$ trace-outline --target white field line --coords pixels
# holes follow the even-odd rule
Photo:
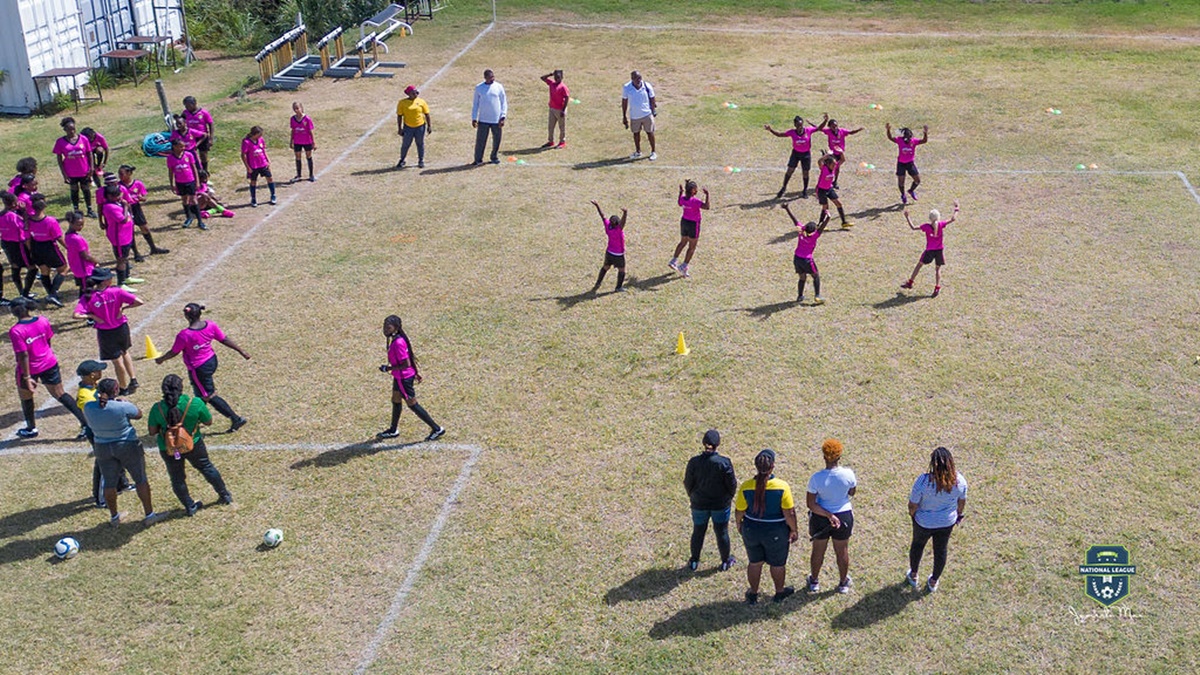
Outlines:
[[[270,209],[262,219],[251,227],[217,256],[207,263],[171,295],[138,321],[130,326],[132,336],[136,336],[165,310],[175,305],[184,294],[189,292],[211,272],[257,233],[261,228],[287,209],[301,194],[293,191],[290,195],[284,197],[276,207]],[[319,179],[329,171],[342,162],[394,116],[390,111],[357,139],[339,155],[316,174]],[[433,75],[418,87],[424,89],[438,79],[460,58],[494,27],[493,23],[486,27],[458,53]],[[19,422],[0,433],[6,440],[0,441],[0,452],[15,440],[15,431],[24,425]],[[43,411],[58,403],[53,397],[48,397],[36,410]],[[67,388],[73,388],[79,379],[75,378],[64,383]]]
[[[401,585],[395,594],[387,612],[379,624],[375,635],[364,651],[354,671],[356,675],[364,673],[376,660],[380,647],[386,642],[393,627],[400,615],[422,569],[446,525],[459,496],[469,481],[472,470],[483,450],[477,446],[474,447],[444,501],[440,511]]]
[[[1157,34],[1127,34],[1065,33],[1033,32],[965,32],[943,31],[880,31],[837,29],[797,28],[764,28],[729,26],[670,24],[636,24],[540,21],[502,20],[498,24],[520,28],[537,28],[541,27],[583,30],[612,30],[616,31],[635,30],[658,32],[677,31],[756,35],[769,34],[850,37],[923,38],[1001,39],[1088,40],[1124,40],[1175,41],[1189,43],[1200,43],[1200,37]]]
[[[213,444],[207,446],[208,450],[220,452],[258,452],[273,451],[322,452],[341,449],[369,449],[376,452],[397,451],[457,451],[476,452],[480,447],[470,444],[444,443],[435,441],[385,444],[368,442],[350,443],[301,443],[279,444]],[[11,457],[43,455],[87,454],[92,451],[90,444],[81,441],[75,445],[35,445],[23,446],[18,444],[0,449],[0,457]]]

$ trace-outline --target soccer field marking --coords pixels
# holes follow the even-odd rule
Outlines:
[[[755,35],[773,34],[842,37],[933,38],[991,39],[1101,40],[1176,41],[1186,43],[1200,43],[1200,37],[1194,36],[1155,34],[1056,33],[1034,32],[986,32],[914,31],[877,31],[842,29],[796,28],[766,28],[702,25],[593,23],[579,22],[500,20],[499,24],[521,28],[559,28],[577,30],[639,30],[653,32],[680,31]]]
[[[301,195],[298,191],[285,197],[260,220],[251,227],[240,237],[228,246],[215,258],[211,259],[174,292],[136,323],[130,326],[131,336],[139,335],[143,329],[156,319],[168,308],[176,304],[182,296],[190,291],[207,275],[255,235],[258,230],[282,213]],[[394,116],[390,111],[315,175],[319,179],[342,162]],[[425,89],[439,78],[488,33],[495,27],[494,21],[487,26],[461,50],[423,83],[418,88]],[[15,431],[23,426],[23,422],[19,422],[0,433],[0,453],[16,440]],[[36,412],[43,412],[59,402],[52,397],[48,397],[38,407]],[[63,383],[68,388],[74,387],[79,381],[77,377]]]
[[[265,452],[272,451],[323,452],[337,450],[369,449],[376,452],[401,451],[434,451],[438,452],[455,451],[476,452],[480,447],[472,444],[432,442],[419,442],[383,444],[366,441],[348,443],[298,443],[276,444],[213,444],[207,446],[210,451],[229,452]],[[16,445],[0,449],[0,457],[10,457],[44,455],[84,454],[91,453],[91,445],[82,441],[76,445],[39,445],[26,446]]]
[[[386,613],[379,623],[375,635],[364,651],[354,671],[356,675],[363,673],[376,661],[379,650],[387,640],[388,635],[402,611],[414,585],[447,523],[450,515],[460,495],[467,485],[474,467],[483,451],[480,446],[470,446],[472,449],[459,474],[442,504],[441,509],[399,588],[396,592]]]

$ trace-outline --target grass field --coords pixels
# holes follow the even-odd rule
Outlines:
[[[1193,80],[1200,50],[1191,40],[1145,40],[1138,33],[1195,37],[1194,7],[1151,3],[817,3],[802,11],[763,0],[717,20],[717,3],[503,4],[490,31],[490,5],[461,1],[391,48],[411,65],[392,81],[309,82],[300,93],[226,98],[254,68],[248,59],[198,64],[166,82],[173,100],[193,91],[228,128],[215,155],[218,188],[245,203],[233,150],[244,126],[264,124],[278,176],[291,176],[281,133],[292,99],[302,99],[318,124],[318,183],[283,187],[277,209],[245,209],[207,233],[178,230],[178,208],[164,190],[151,214],[172,254],[143,265],[146,306],[130,312],[136,329],[163,346],[182,325],[178,307],[196,298],[255,358],[245,363],[221,351],[220,390],[252,424],[209,442],[238,504],[114,532],[85,500],[91,460],[72,449],[73,421],[49,407],[39,440],[0,447],[0,601],[10,607],[0,631],[0,671],[237,672],[722,672],[1191,672],[1198,666],[1196,455],[1198,248]],[[778,474],[799,493],[819,464],[821,439],[838,436],[859,479],[850,595],[797,596],[781,606],[743,606],[744,566],[720,574],[711,537],[698,574],[682,572],[690,530],[681,473],[707,427],[719,428],[741,479],[760,447],[779,452]],[[774,200],[789,146],[761,129],[827,111],[852,129],[842,195],[856,227],[827,233],[817,248],[826,306],[794,306],[793,228]],[[909,594],[899,581],[906,564],[908,488],[937,444],[952,447],[972,493],[937,595]],[[898,211],[885,124],[930,127],[931,142],[917,152],[924,179],[914,218],[959,199],[964,210],[948,235],[943,295],[931,300],[932,270],[923,270],[915,291],[896,292],[923,248]],[[376,447],[368,441],[388,420],[382,317],[399,313],[423,363],[422,402],[449,431],[444,444]],[[1125,544],[1139,569],[1123,606],[1137,617],[1076,620],[1093,608],[1076,569],[1093,544]],[[471,158],[470,89],[490,66],[511,97],[503,154],[526,161],[463,171]],[[619,120],[619,87],[636,66],[659,90],[659,161],[622,163],[632,145]],[[428,170],[390,171],[398,152],[390,110],[405,83],[419,84],[435,115]],[[629,212],[630,294],[590,293],[605,242],[589,198]],[[712,190],[692,280],[670,275],[665,264],[677,239],[676,186],[688,177]],[[152,90],[123,88],[79,118],[130,142],[155,126]],[[562,66],[573,94],[567,150],[544,152],[545,92],[537,76]],[[0,120],[0,168],[53,141],[53,120]],[[58,309],[56,350],[66,364],[94,356],[91,334]],[[180,368],[139,361],[139,404],[148,409],[161,376]],[[157,505],[178,509],[159,459],[147,456]],[[68,533],[83,542],[79,558],[54,565],[52,543]],[[788,578],[799,585],[809,562],[804,542],[793,549]],[[287,533],[279,550],[257,550],[262,531],[276,525]],[[164,180],[157,160],[136,160],[151,189]],[[418,441],[426,430],[406,411],[400,440]],[[7,427],[20,422],[15,392],[4,395]],[[696,27],[753,27],[756,32],[695,32]],[[795,202],[799,217],[815,218],[813,199]],[[693,353],[672,353],[681,330]],[[210,494],[193,472],[193,494]]]

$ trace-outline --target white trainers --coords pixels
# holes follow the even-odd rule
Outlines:
[[[640,152],[636,151],[630,155],[629,158],[631,160],[635,160],[639,159],[643,156]]]
[[[938,583],[931,575],[927,581],[927,588],[928,592],[932,593],[937,591],[938,587]]]
[[[690,270],[688,264],[680,264],[677,269],[682,276],[686,278],[690,278]]]
[[[836,588],[836,592],[840,594],[848,594],[852,585],[852,578],[848,575],[845,580],[839,583],[839,584]]]
[[[914,589],[918,589],[918,582],[916,578],[912,575],[911,569],[905,571],[905,581]]]
[[[657,158],[657,153],[652,151],[649,156],[648,159],[651,161],[655,161]]]
[[[672,258],[668,263],[668,267],[674,270],[678,270],[678,263],[676,258]]]

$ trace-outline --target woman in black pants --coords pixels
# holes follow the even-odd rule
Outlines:
[[[731,544],[728,531],[732,501],[738,488],[733,467],[729,458],[720,455],[717,451],[720,441],[720,436],[716,429],[711,429],[702,437],[703,452],[690,459],[685,470],[684,485],[690,501],[693,524],[689,569],[694,571],[698,568],[700,555],[711,518],[721,560],[720,570],[728,570],[736,561],[731,554]]]
[[[209,458],[200,427],[212,425],[212,415],[202,398],[182,395],[183,381],[178,375],[168,374],[161,383],[163,399],[152,406],[148,419],[148,432],[155,435],[160,453],[171,481],[173,491],[185,508],[187,516],[191,516],[203,506],[202,502],[194,500],[189,493],[186,480],[185,462],[189,463],[202,474],[216,492],[221,503],[231,504],[233,499],[220,474]],[[178,427],[185,430],[192,436],[193,448],[189,451],[172,450],[168,445],[168,438]]]
[[[967,492],[967,484],[962,474],[957,472],[953,457],[946,447],[937,447],[930,456],[929,471],[919,476],[913,486],[908,506],[913,522],[913,532],[909,555],[910,565],[904,579],[914,588],[918,587],[917,571],[927,542],[932,538],[934,565],[932,573],[927,582],[927,591],[935,592],[946,563],[948,544],[953,529],[963,518]]]

